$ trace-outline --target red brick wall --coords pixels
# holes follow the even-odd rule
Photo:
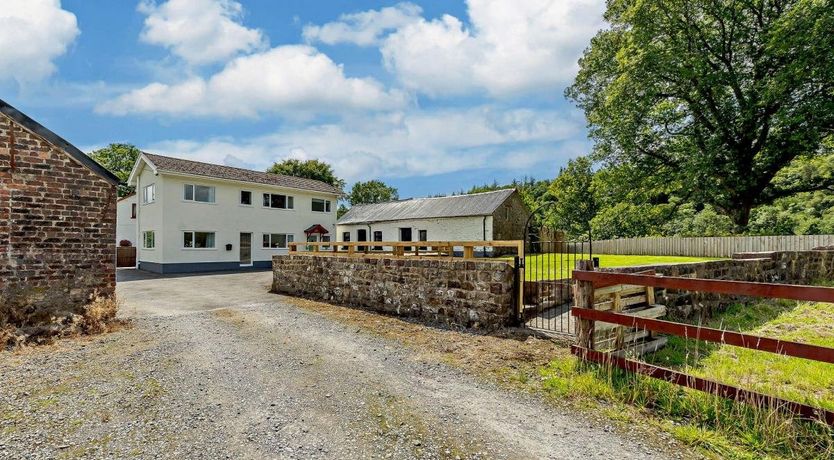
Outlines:
[[[43,320],[50,315],[58,316],[74,312],[87,303],[96,291],[102,295],[113,295],[115,287],[115,266],[116,188],[66,153],[26,130],[4,115],[0,113],[0,326],[5,321],[24,325]]]

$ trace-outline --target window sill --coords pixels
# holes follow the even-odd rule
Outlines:
[[[275,208],[264,206],[262,206],[262,209],[280,211],[290,211],[294,212],[297,211],[293,208]]]
[[[206,202],[191,200],[186,200],[184,199],[180,201],[184,203],[198,204],[215,205],[217,205],[217,202]]]
[[[218,249],[216,248],[189,248],[185,247],[180,249],[188,251],[215,251]]]

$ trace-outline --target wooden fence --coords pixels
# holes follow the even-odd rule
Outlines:
[[[136,267],[136,253],[137,255],[136,247],[131,246],[127,247],[117,246],[117,256],[116,267]]]
[[[477,252],[482,252],[489,248],[493,249],[506,248],[510,250],[520,257],[524,256],[524,242],[519,240],[502,240],[498,241],[447,241],[385,242],[381,241],[367,242],[297,242],[289,243],[289,253],[314,253],[320,255],[376,255],[388,257],[454,257],[458,255],[468,259],[475,257]]]
[[[820,408],[751,391],[628,358],[620,353],[608,353],[595,350],[595,322],[599,321],[611,325],[665,333],[687,338],[729,345],[827,363],[834,363],[834,349],[814,345],[686,324],[595,309],[594,290],[603,287],[621,284],[714,293],[809,301],[834,302],[834,288],[810,286],[660,276],[653,275],[600,272],[593,271],[593,266],[588,262],[579,265],[573,276],[577,283],[576,305],[571,310],[572,315],[577,318],[578,345],[572,347],[572,352],[582,359],[620,368],[635,373],[667,381],[678,385],[761,407],[788,411],[804,418],[817,419],[834,426],[834,412]]]
[[[593,241],[593,253],[600,254],[666,255],[675,256],[710,257],[731,257],[734,253],[745,252],[784,251],[800,251],[809,250],[823,246],[834,246],[834,235],[788,235],[784,236],[746,236],[724,237],[651,237],[599,240]],[[577,243],[577,248],[587,253],[589,249],[588,242]]]

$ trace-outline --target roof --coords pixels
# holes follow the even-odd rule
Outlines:
[[[506,189],[496,191],[472,194],[433,198],[423,198],[353,206],[342,218],[338,220],[338,224],[359,224],[384,221],[391,221],[412,219],[441,218],[490,215],[515,192],[515,189]]]
[[[315,224],[304,230],[304,233],[309,235],[310,234],[328,234],[329,232],[326,228],[319,224]]]
[[[255,183],[297,189],[314,191],[338,195],[342,193],[340,189],[321,181],[284,175],[273,174],[264,172],[207,163],[170,157],[147,153],[143,153],[143,157],[147,160],[156,171],[202,176],[213,178]]]
[[[80,163],[115,186],[121,182],[116,176],[86,154],[70,143],[1,99],[0,100],[0,113],[2,113],[29,131],[35,134],[54,146],[60,149],[72,157]]]

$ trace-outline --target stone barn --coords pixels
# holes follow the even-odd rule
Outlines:
[[[109,296],[115,292],[116,187],[119,179],[68,142],[0,99],[0,333],[11,326],[31,335],[38,327],[67,318],[76,313],[96,295]]]

